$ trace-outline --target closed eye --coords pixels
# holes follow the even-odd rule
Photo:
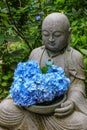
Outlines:
[[[42,32],[44,36],[49,36],[49,32],[48,31],[44,31]]]
[[[54,36],[57,37],[61,36],[61,33],[60,32],[56,32],[55,31]]]

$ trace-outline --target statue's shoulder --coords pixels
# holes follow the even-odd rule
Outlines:
[[[84,64],[83,57],[81,53],[75,49],[71,48],[69,52],[68,53],[67,57],[68,61],[67,59],[70,75],[71,74],[76,77],[80,79],[85,79],[84,70]]]
[[[77,50],[71,47],[69,54],[69,58],[70,56],[72,61],[73,60],[77,62],[80,62],[78,61],[83,59],[83,55]]]
[[[44,46],[43,46],[33,49],[29,57],[29,59],[35,58],[36,57],[40,57],[44,49]]]
[[[70,52],[73,57],[76,58],[82,58],[82,54],[77,50],[71,47],[71,48]]]
[[[44,46],[43,46],[33,49],[31,53],[33,53],[42,52],[42,51],[44,48]]]

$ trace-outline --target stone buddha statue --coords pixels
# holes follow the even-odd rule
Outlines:
[[[66,94],[66,100],[62,103],[60,107],[55,109],[53,113],[49,114],[39,114],[32,112],[25,108],[20,106],[14,105],[14,101],[13,100],[10,96],[3,100],[0,104],[0,130],[87,130],[87,103],[85,97],[85,86],[84,82],[85,78],[84,71],[84,66],[82,56],[79,52],[71,47],[70,46],[70,24],[67,17],[62,13],[52,13],[47,16],[44,20],[42,24],[42,37],[43,45],[33,50],[30,55],[30,60],[34,60],[38,61],[41,67],[46,65],[46,63],[54,64],[58,66],[63,68],[67,77],[69,77],[71,82],[70,86]]]

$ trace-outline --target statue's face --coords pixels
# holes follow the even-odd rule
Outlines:
[[[42,28],[42,35],[43,43],[45,46],[45,47],[51,51],[56,52],[60,51],[67,46],[68,42],[68,39],[69,35],[68,34],[64,29],[61,23],[60,22],[56,23],[58,22],[54,20],[52,21],[44,22]]]

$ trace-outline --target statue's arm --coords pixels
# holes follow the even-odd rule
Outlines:
[[[68,93],[67,100],[70,100],[74,102],[74,105],[75,109],[84,113],[87,113],[87,106],[85,96],[85,85],[84,81],[85,79],[85,75],[84,71],[85,73],[84,69],[85,71],[84,67],[83,56],[78,51],[74,50],[72,52],[72,58],[73,56],[72,63],[69,69],[70,69],[69,71],[71,76],[69,76],[74,78],[70,78],[74,80],[71,82],[71,83]],[[74,72],[70,70],[73,68],[74,68]]]
[[[69,100],[73,102],[74,104],[74,109],[81,112],[85,114],[87,114],[87,104],[85,96],[85,86],[84,81],[83,81],[79,79],[74,79],[76,80],[72,83],[70,88],[68,92],[67,100]]]
[[[71,84],[67,93],[67,99],[62,105],[61,103],[61,108],[57,108],[55,111],[55,115],[57,116],[61,116],[61,117],[65,115],[67,115],[71,113],[76,110],[81,112],[85,114],[87,114],[87,105],[85,97],[85,86],[84,81],[85,77],[84,72],[84,66],[82,56],[80,53],[76,52],[77,54],[77,56],[74,52],[75,56],[72,56],[75,58],[71,61],[74,62],[70,64],[71,66],[69,67],[69,71],[71,80]]]
[[[75,79],[73,83],[71,85],[69,90],[67,94],[67,100],[63,103],[61,104],[61,108],[57,108],[55,111],[55,116],[61,116],[62,117],[72,113],[72,112],[76,110],[81,112],[85,114],[87,114],[87,103],[85,97],[85,86],[84,81],[83,81],[79,79]]]

